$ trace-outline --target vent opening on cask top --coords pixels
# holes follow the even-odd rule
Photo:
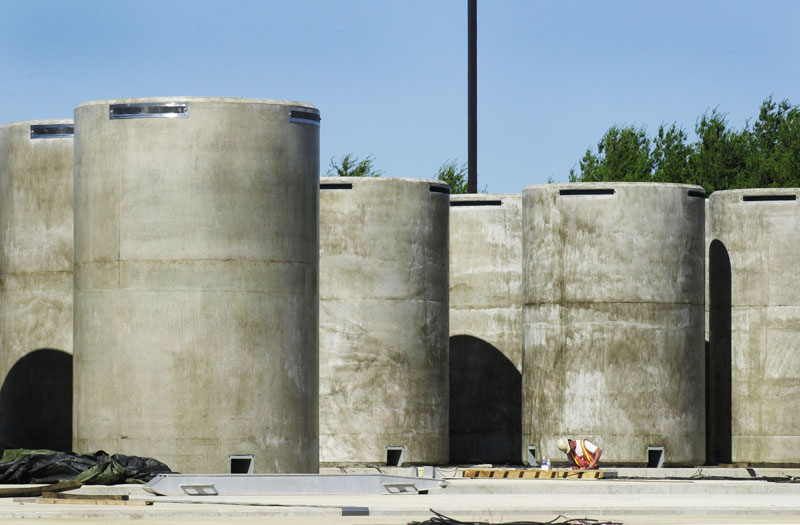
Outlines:
[[[502,200],[485,200],[465,201],[451,201],[450,204],[451,207],[474,206],[502,206]]]
[[[616,191],[612,188],[593,189],[585,188],[583,189],[563,189],[559,191],[559,196],[584,196],[607,195],[614,195]]]
[[[320,125],[321,117],[319,113],[306,109],[296,109],[290,111],[289,116],[289,121],[295,123],[300,123],[311,124],[319,126]]]
[[[74,124],[68,124],[56,124],[34,125],[30,125],[30,139],[55,138],[72,138],[74,135]]]
[[[320,183],[320,190],[347,190],[352,189],[353,185],[350,183]]]
[[[149,118],[163,118],[188,117],[189,108],[187,103],[182,103],[168,102],[166,103],[141,103],[119,104],[113,104],[109,106],[109,115],[110,119]]]
[[[747,202],[754,202],[777,201],[795,201],[798,197],[794,194],[787,194],[777,195],[774,194],[770,195],[745,195],[742,197],[742,201]]]

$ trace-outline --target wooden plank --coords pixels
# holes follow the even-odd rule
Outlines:
[[[595,470],[575,470],[571,471],[565,471],[568,472],[567,478],[587,479],[598,479],[603,478],[603,472]]]
[[[60,482],[48,485],[33,487],[18,487],[0,488],[0,498],[7,497],[14,497],[39,496],[46,492],[54,493],[77,489],[82,486],[82,482],[75,480]]]
[[[124,500],[102,499],[79,499],[57,498],[48,498],[37,497],[33,498],[14,498],[13,502],[24,503],[49,504],[69,504],[92,505],[117,505],[146,506],[153,505],[153,500]]]
[[[597,470],[579,470],[563,469],[547,470],[525,469],[497,468],[499,469],[484,468],[482,469],[466,469],[461,471],[464,478],[472,478],[521,479],[599,479],[604,477],[604,472]]]
[[[43,492],[41,497],[46,498],[75,499],[112,500],[129,500],[129,496],[120,494],[110,495],[77,494],[50,492]]]

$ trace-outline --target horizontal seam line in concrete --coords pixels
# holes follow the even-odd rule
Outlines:
[[[4,272],[0,271],[0,278],[7,276],[27,275],[48,274],[54,274],[58,273],[63,274],[71,274],[74,272],[71,270],[38,270],[40,271],[18,272]]]
[[[522,307],[524,305],[521,303],[514,303],[506,305],[494,306],[463,306],[453,305],[452,299],[450,302],[451,306],[450,307],[451,310],[504,310],[517,309]]]
[[[328,298],[320,296],[319,301],[340,302],[377,302],[381,301],[390,302],[396,301],[413,302],[448,303],[447,299],[427,299],[405,298],[365,298],[361,297],[345,298]]]
[[[160,262],[193,262],[197,261],[214,262],[241,262],[264,263],[302,264],[315,264],[315,261],[276,260],[270,259],[252,259],[230,258],[182,258],[180,259],[119,259],[103,260],[81,261],[74,262],[76,266],[81,265],[101,264],[124,263],[137,263]]]
[[[229,289],[205,288],[177,288],[139,289],[112,288],[107,289],[87,290],[76,290],[75,295],[89,294],[116,293],[168,293],[182,292],[186,293],[229,292],[255,294],[269,294],[288,295],[292,296],[301,294],[294,293],[290,291],[270,290]]]
[[[731,309],[736,308],[758,308],[781,307],[800,307],[800,303],[792,304],[785,304],[781,303],[779,304],[739,304],[730,306]],[[714,311],[716,309],[726,309],[726,307],[719,307],[715,308],[709,305],[710,311]]]
[[[697,306],[701,306],[705,304],[704,302],[670,302],[648,301],[562,301],[558,302],[554,301],[550,301],[546,302],[527,302],[522,304],[525,306],[556,305],[582,305],[605,304],[645,304],[664,305]]]
[[[373,436],[409,436],[409,431],[388,432],[374,433],[376,432],[320,432],[320,435],[332,436],[360,436],[364,435]],[[448,435],[448,432],[423,432],[415,431],[413,436],[427,435],[440,436]]]

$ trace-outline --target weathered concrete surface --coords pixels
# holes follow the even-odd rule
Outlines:
[[[450,462],[483,461],[501,463],[519,461],[521,426],[522,304],[522,268],[521,195],[451,195],[450,219]]]
[[[800,200],[744,201],[744,197],[771,198],[786,196],[797,199],[800,189],[758,189],[715,192],[710,199],[713,220],[711,266],[711,349],[722,367],[721,381],[728,380],[730,385],[731,412],[730,441],[732,461],[769,464],[800,464],[797,448],[800,437],[800,296],[796,276],[800,261]]]
[[[450,335],[468,335],[480,338],[496,347],[520,372],[522,357],[521,320],[522,314],[522,240],[521,221],[522,195],[510,195],[474,194],[476,195],[451,195],[450,220]],[[482,203],[500,203],[496,205],[479,205]]]
[[[318,467],[318,208],[319,126],[288,121],[292,107],[316,113],[311,105],[278,101],[189,97],[88,102],[76,108],[75,189],[75,447],[81,451],[103,449],[128,454],[154,456],[180,472],[228,473],[229,454],[254,454],[254,472],[315,472]],[[188,102],[189,118],[155,118],[109,119],[109,103]]]
[[[54,138],[31,138],[31,126],[71,124],[72,120],[43,120],[0,125],[0,383],[0,444],[31,448],[71,449],[72,371],[73,200],[73,136]]]
[[[320,197],[320,462],[329,464],[386,463],[388,446],[405,446],[404,463],[445,463],[448,459],[448,194],[431,190],[446,190],[446,185],[425,179],[352,178],[322,178]],[[329,184],[352,184],[352,189],[327,189]]]
[[[704,234],[704,199],[688,195],[701,187],[661,184],[610,183],[606,184],[554,184],[525,188],[523,199],[524,354],[523,359],[523,447],[534,444],[543,457],[564,458],[554,445],[560,436],[589,438],[603,448],[603,460],[619,464],[646,464],[648,445],[665,447],[664,464],[703,464],[705,455],[704,346],[703,338]],[[561,190],[614,190],[613,194],[561,195]]]

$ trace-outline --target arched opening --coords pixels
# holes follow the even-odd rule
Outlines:
[[[731,265],[728,252],[724,244],[718,240],[713,240],[709,248],[709,343],[706,362],[706,387],[707,409],[706,417],[707,439],[707,463],[712,464],[726,464],[732,462],[732,403],[731,350]]]
[[[450,462],[455,463],[520,463],[521,443],[522,380],[521,374],[514,365],[500,350],[483,340],[471,336],[459,335],[450,338]]]
[[[38,349],[19,359],[9,371],[0,389],[0,444],[5,448],[51,449],[58,451],[71,451],[72,435],[73,359],[71,354],[59,350],[49,349]]]

